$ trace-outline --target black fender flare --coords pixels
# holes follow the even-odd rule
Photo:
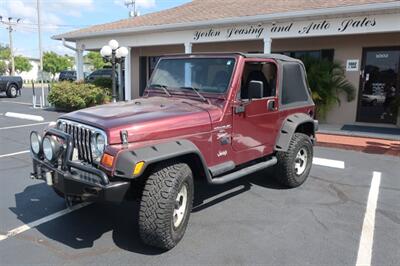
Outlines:
[[[278,136],[274,147],[275,151],[287,151],[289,146],[290,141],[293,135],[298,127],[303,124],[310,123],[312,124],[312,137],[315,138],[315,132],[317,131],[318,123],[317,121],[307,114],[303,113],[297,113],[289,115],[285,120],[284,118],[282,126],[278,134]]]
[[[141,175],[149,165],[189,154],[197,155],[200,160],[208,181],[212,179],[206,163],[201,153],[195,144],[188,140],[174,140],[176,141],[171,141],[148,146],[132,150],[124,150],[119,153],[116,159],[114,174],[115,177],[134,179]],[[145,163],[141,173],[137,175],[133,175],[134,168],[137,163],[142,161]]]

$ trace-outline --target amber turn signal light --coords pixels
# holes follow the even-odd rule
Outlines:
[[[143,161],[139,161],[141,162],[138,162],[135,166],[133,173],[134,176],[139,175],[142,171],[143,167],[145,163]]]
[[[104,153],[102,158],[101,163],[102,165],[107,167],[110,168],[112,167],[114,159],[114,157],[106,153]]]

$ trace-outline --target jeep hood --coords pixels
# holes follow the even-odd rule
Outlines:
[[[116,144],[121,143],[120,134],[120,130],[127,130],[129,142],[152,140],[168,138],[210,131],[211,125],[209,111],[215,112],[219,108],[214,105],[203,103],[194,100],[179,98],[151,97],[149,98],[142,98],[131,101],[108,104],[80,110],[64,115],[61,118],[70,120],[93,126],[102,129],[107,133],[110,144]]]

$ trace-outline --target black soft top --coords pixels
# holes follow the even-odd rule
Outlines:
[[[299,60],[285,55],[279,54],[266,54],[248,53],[237,53],[247,58],[256,58],[273,59],[282,61],[293,62],[302,62]]]
[[[254,58],[273,59],[278,61],[289,62],[294,62],[301,63],[301,61],[297,59],[285,55],[270,53],[272,54],[255,53],[251,53],[231,52],[198,52],[200,53],[182,54],[167,54],[162,57],[179,57],[192,56],[190,55],[197,56],[195,55],[202,56],[233,56],[238,55],[242,56],[246,58]]]

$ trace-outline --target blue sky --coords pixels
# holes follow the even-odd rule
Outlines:
[[[125,0],[40,0],[41,4],[42,30],[42,45],[44,51],[54,51],[60,54],[71,53],[71,50],[64,48],[60,41],[51,40],[51,36],[56,34],[65,32],[91,25],[104,23],[127,18],[129,10],[124,5]],[[0,15],[3,19],[8,17],[21,18],[22,20],[15,28],[13,35],[14,43],[14,50],[16,54],[21,54],[30,57],[39,58],[38,45],[36,0],[0,0]],[[161,10],[176,6],[191,1],[189,0],[136,0],[140,14],[144,14]],[[9,44],[8,33],[4,24],[0,24],[0,44]]]

